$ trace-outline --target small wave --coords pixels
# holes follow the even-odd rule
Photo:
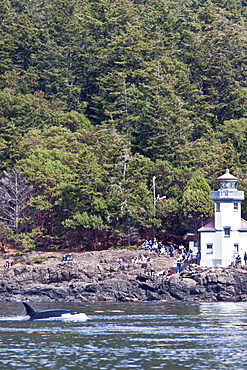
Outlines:
[[[0,321],[27,321],[29,318],[29,316],[22,316],[18,315],[20,316],[0,316]]]

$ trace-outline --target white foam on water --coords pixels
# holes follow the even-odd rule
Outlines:
[[[84,313],[75,314],[71,315],[70,313],[64,313],[66,314],[62,314],[61,317],[63,319],[74,321],[85,321],[89,320],[89,317]]]

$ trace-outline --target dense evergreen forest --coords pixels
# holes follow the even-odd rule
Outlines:
[[[45,249],[63,247],[79,250],[135,245],[145,238],[156,236],[165,241],[179,242],[184,232],[193,232],[211,217],[213,211],[210,190],[215,189],[217,177],[223,174],[227,167],[239,180],[239,188],[247,192],[247,85],[246,81],[247,35],[247,2],[235,0],[117,0],[0,0],[0,236],[2,243],[10,242],[21,250],[36,247]],[[247,201],[242,209],[243,217],[247,217]]]

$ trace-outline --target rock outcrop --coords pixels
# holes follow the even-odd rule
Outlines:
[[[84,302],[107,301],[138,301],[165,300],[170,301],[174,300],[191,301],[247,301],[247,271],[244,266],[237,268],[232,267],[226,268],[204,268],[195,265],[187,266],[181,274],[176,274],[175,260],[167,256],[158,256],[154,253],[145,253],[152,261],[137,264],[132,261],[140,253],[126,250],[119,251],[108,251],[79,253],[73,255],[73,261],[61,262],[62,253],[46,254],[47,259],[37,259],[37,253],[15,261],[13,267],[8,268],[0,267],[0,301],[28,300],[33,301],[77,301]],[[174,272],[171,276],[166,276],[167,270],[172,268]],[[118,257],[123,259],[122,265],[117,264]],[[155,273],[152,278],[152,269]]]

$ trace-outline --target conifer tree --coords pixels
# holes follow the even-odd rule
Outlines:
[[[198,83],[200,84],[201,91],[207,96],[207,100],[212,107],[212,111],[214,118],[211,122],[213,127],[223,123],[227,119],[240,118],[246,110],[244,99],[245,94],[243,94],[245,86],[244,65],[246,65],[246,38],[244,30],[245,26],[243,20],[236,13],[228,12],[209,1],[207,1],[204,6],[198,10],[198,16],[202,25],[201,49],[198,53],[200,60],[199,68],[201,72],[196,71]]]
[[[198,174],[190,180],[184,190],[182,198],[182,205],[181,203],[183,213],[186,218],[185,221],[191,232],[197,233],[198,228],[208,221],[209,218],[213,216],[213,211],[214,209],[213,202],[210,198],[211,193],[210,188],[206,180],[200,175]]]

